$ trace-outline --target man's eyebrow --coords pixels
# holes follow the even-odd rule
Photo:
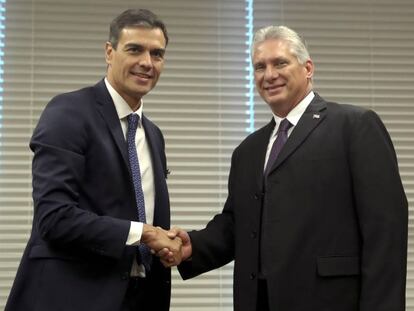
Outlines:
[[[131,48],[135,48],[142,49],[143,47],[143,45],[136,43],[128,43],[123,47],[126,49]],[[164,48],[154,48],[150,50],[153,52],[158,52],[164,54],[165,54],[166,49]]]
[[[143,46],[139,44],[135,43],[129,43],[125,45],[124,48],[142,48]]]
[[[268,61],[272,62],[285,61],[289,60],[289,58],[284,56],[274,56],[276,57],[272,57],[268,58]],[[258,59],[257,63],[265,62],[265,60],[261,60],[263,59],[259,60]]]

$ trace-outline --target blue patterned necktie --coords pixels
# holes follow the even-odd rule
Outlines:
[[[146,223],[145,206],[144,196],[142,188],[141,176],[140,169],[136,147],[135,140],[136,132],[139,120],[139,115],[132,113],[127,118],[128,122],[127,141],[129,161],[130,165],[133,182],[138,213],[138,218],[141,223]],[[138,262],[143,264],[147,272],[149,272],[152,260],[152,256],[150,250],[146,245],[141,243],[138,247],[138,252],[137,256]]]
[[[264,174],[266,177],[269,173],[277,157],[285,143],[286,143],[288,136],[287,134],[289,129],[292,125],[287,119],[283,119],[281,122],[277,132],[277,137],[273,144],[265,170]]]

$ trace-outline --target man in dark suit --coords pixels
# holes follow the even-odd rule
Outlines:
[[[271,26],[259,30],[255,35],[252,48],[252,58],[256,88],[273,112],[272,121],[246,138],[233,152],[228,188],[229,194],[222,213],[215,216],[203,230],[187,233],[177,227],[171,235],[179,234],[183,241],[183,258],[189,258],[178,267],[183,278],[190,278],[228,263],[234,259],[234,311],[266,310],[284,311],[405,311],[406,256],[407,252],[407,202],[400,178],[396,156],[391,140],[383,124],[374,112],[362,108],[328,102],[312,91],[313,63],[304,44],[296,32],[284,26]],[[163,264],[170,265],[179,263],[162,250]]]
[[[168,229],[170,224],[169,198],[165,179],[167,171],[163,136],[159,128],[143,115],[142,97],[156,85],[164,64],[164,55],[168,40],[166,28],[162,21],[149,10],[126,10],[111,23],[109,40],[106,44],[107,77],[94,86],[57,96],[46,106],[29,144],[34,153],[33,164],[33,187],[34,209],[33,229],[25,251],[6,307],[6,311],[65,311],[168,310],[170,302],[170,269],[163,266],[157,257],[153,258],[144,243],[155,250],[167,245],[177,253],[181,244],[179,238],[171,242],[164,231],[151,225]],[[130,117],[138,121],[138,128],[128,129]],[[132,165],[131,155],[139,162]]]

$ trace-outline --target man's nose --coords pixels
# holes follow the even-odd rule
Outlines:
[[[152,60],[151,55],[149,51],[144,51],[139,57],[139,58],[138,62],[141,67],[150,68],[152,67]]]
[[[267,66],[269,67],[266,67],[264,78],[267,80],[272,80],[277,78],[279,74],[278,70],[275,68],[271,66]]]

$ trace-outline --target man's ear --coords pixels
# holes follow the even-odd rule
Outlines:
[[[312,59],[311,61],[310,59],[306,61],[305,67],[307,71],[307,77],[308,79],[312,79],[314,72],[314,65],[312,61]]]
[[[114,49],[111,43],[108,40],[105,45],[105,60],[108,65],[110,65],[112,60],[112,56]]]

